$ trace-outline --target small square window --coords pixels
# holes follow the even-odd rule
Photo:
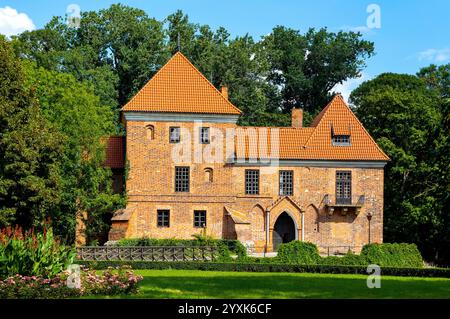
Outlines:
[[[332,144],[335,146],[350,146],[350,136],[348,135],[334,135],[332,138]]]
[[[168,210],[157,210],[157,226],[160,227],[170,227],[170,211]]]
[[[209,127],[201,127],[200,130],[200,143],[203,144],[209,144],[210,142],[210,132]]]
[[[170,143],[179,143],[180,141],[180,127],[170,127],[169,130],[169,135]]]
[[[205,228],[206,226],[206,211],[202,210],[195,210],[194,213],[194,227],[199,228]]]

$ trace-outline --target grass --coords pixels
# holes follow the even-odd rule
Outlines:
[[[270,298],[450,298],[450,279],[437,278],[400,277],[381,276],[381,288],[368,289],[366,284],[367,276],[359,275],[318,274],[300,273],[261,273],[239,272],[224,272],[189,270],[135,270],[137,274],[144,276],[144,280],[140,284],[140,290],[138,294],[130,296],[120,296],[120,298],[216,298],[253,298],[257,299]]]

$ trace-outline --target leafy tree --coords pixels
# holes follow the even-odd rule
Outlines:
[[[362,39],[360,33],[348,32],[340,32],[336,33],[330,32],[325,28],[318,30],[311,29],[303,35],[298,31],[278,25],[273,29],[272,33],[264,37],[262,43],[270,68],[268,80],[281,89],[282,102],[281,107],[286,114],[293,107],[300,107],[310,114],[317,114],[331,98],[333,86],[350,78],[358,77],[365,64],[365,59],[372,56],[374,51],[373,43]]]
[[[0,225],[20,224],[24,227],[39,226],[48,217],[47,212],[52,210],[60,204],[61,200],[60,192],[61,186],[60,170],[58,164],[62,157],[64,138],[57,129],[48,123],[43,116],[34,91],[26,88],[24,75],[20,62],[13,52],[9,44],[4,37],[0,36],[0,67],[2,71],[0,75],[0,212]]]
[[[43,116],[64,134],[65,139],[63,156],[58,164],[60,168],[61,191],[59,196],[61,200],[60,205],[54,210],[53,215],[58,217],[54,219],[54,227],[69,240],[73,240],[75,225],[75,217],[78,212],[87,211],[89,216],[88,231],[92,237],[98,236],[108,227],[104,223],[102,215],[106,214],[110,215],[114,208],[123,204],[121,196],[112,194],[111,183],[111,173],[109,169],[104,167],[105,151],[104,138],[114,133],[113,113],[108,106],[102,105],[99,98],[95,95],[93,87],[86,82],[79,82],[71,74],[52,71],[37,67],[31,63],[26,63],[25,67],[27,79],[25,84],[34,90],[39,98]]]
[[[443,101],[439,93],[443,89],[439,86],[434,87],[425,79],[410,75],[386,73],[362,84],[351,93],[351,99],[355,106],[355,110],[364,125],[391,159],[387,166],[385,182],[385,241],[413,242],[417,244],[426,258],[434,261],[449,247],[442,245],[448,235],[448,214],[445,210],[445,193],[448,201],[448,182],[443,175],[448,174],[448,151],[445,155],[444,149],[448,150],[448,131],[443,130],[445,119],[441,105]],[[421,70],[423,74],[428,74],[432,78],[429,70]]]

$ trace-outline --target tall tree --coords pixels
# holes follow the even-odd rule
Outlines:
[[[39,226],[48,217],[48,213],[60,204],[61,197],[59,192],[61,188],[60,172],[58,164],[62,157],[64,137],[51,125],[46,120],[43,116],[34,92],[26,88],[24,75],[20,62],[13,52],[8,42],[0,35],[0,67],[2,71],[0,77],[0,226],[11,224],[19,224],[24,227]]]
[[[325,28],[318,30],[311,29],[304,34],[289,28],[278,26],[269,35],[265,36],[261,44],[264,48],[270,66],[269,81],[281,89],[283,111],[288,112],[293,107],[301,107],[307,112],[313,115],[319,112],[330,99],[334,86],[350,78],[358,77],[365,65],[365,59],[373,55],[374,49],[373,43],[362,39],[360,33],[348,32],[340,32],[336,33],[330,32]]]
[[[387,166],[385,182],[385,241],[415,242],[428,260],[435,260],[449,247],[443,245],[449,233],[442,230],[448,227],[448,213],[445,209],[444,193],[448,194],[448,179],[445,184],[444,174],[448,176],[448,162],[443,167],[443,152],[448,146],[448,133],[443,130],[445,118],[442,106],[443,101],[438,90],[429,85],[426,80],[410,75],[386,73],[364,83],[351,93],[351,100],[355,106],[356,113],[368,130],[391,159]]]
[[[53,124],[64,136],[63,155],[58,164],[60,168],[60,193],[61,203],[53,210],[52,215],[57,217],[54,222],[54,228],[68,240],[73,240],[75,227],[75,216],[80,212],[88,212],[89,218],[86,225],[91,239],[104,233],[107,227],[103,222],[105,213],[110,216],[115,207],[122,205],[123,198],[119,195],[112,194],[111,183],[111,173],[109,169],[103,166],[105,155],[105,138],[114,132],[113,113],[109,107],[102,104],[99,98],[95,95],[93,86],[86,82],[80,82],[71,74],[47,70],[25,62],[26,86],[32,88],[39,99],[43,115],[47,121]]]

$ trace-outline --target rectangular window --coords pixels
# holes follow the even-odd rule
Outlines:
[[[279,195],[284,196],[288,196],[293,195],[293,171],[280,171],[279,176]]]
[[[337,171],[336,174],[336,204],[351,204],[351,172],[349,171]]]
[[[334,135],[332,138],[332,142],[334,146],[350,146],[350,136],[348,135]]]
[[[175,167],[175,192],[189,192],[190,169],[189,167],[188,167]]]
[[[195,210],[194,213],[194,227],[198,227],[202,228],[206,227],[206,211],[202,210]]]
[[[157,226],[160,227],[169,227],[170,225],[170,211],[168,210],[157,210]]]
[[[209,144],[210,142],[210,132],[209,127],[201,127],[200,130],[200,143],[203,144]]]
[[[170,143],[179,143],[180,141],[180,127],[170,127],[169,129],[169,133]]]
[[[249,195],[255,195],[259,194],[259,170],[252,170],[248,169],[250,170],[245,170],[245,193]]]

